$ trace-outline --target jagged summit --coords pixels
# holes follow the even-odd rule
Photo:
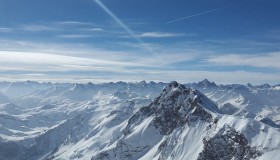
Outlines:
[[[186,89],[187,88],[183,85],[178,83],[179,82],[173,81],[171,82],[164,88],[164,92],[166,92],[167,90],[167,92],[172,90],[172,89],[176,88],[180,90]]]
[[[173,81],[167,85],[164,89],[162,93],[149,105],[140,109],[136,114],[132,116],[126,129],[125,133],[129,134],[131,130],[131,126],[137,124],[144,119],[142,118],[153,117],[153,125],[160,130],[160,133],[164,135],[169,134],[176,128],[180,126],[184,125],[190,121],[194,121],[198,119],[208,121],[213,121],[212,117],[211,112],[220,113],[219,109],[214,103],[201,93],[199,91],[192,88],[188,88],[183,85],[176,82],[177,81]]]
[[[143,81],[139,82],[139,84],[143,84],[143,85],[147,84],[145,80],[141,80]]]
[[[263,89],[268,89],[272,87],[270,84],[264,83],[266,84],[264,84],[257,86],[258,88]]]
[[[203,81],[198,82],[197,86],[198,84],[198,87],[203,88],[213,87],[217,87],[217,86],[214,82],[210,82],[208,79],[204,79]]]
[[[170,103],[174,106],[171,107],[175,107],[177,105],[196,104],[210,111],[214,112],[219,113],[219,110],[217,106],[209,99],[199,91],[195,89],[191,88],[189,88],[183,85],[176,82],[177,81],[172,81],[165,87],[162,93],[159,97],[154,100],[154,104],[161,102],[167,102],[165,103],[169,105]]]

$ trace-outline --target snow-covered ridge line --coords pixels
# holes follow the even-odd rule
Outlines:
[[[0,158],[13,160],[24,159],[86,159],[173,159],[208,159],[212,156],[224,155],[223,159],[242,159],[250,158],[257,159],[278,157],[280,148],[279,128],[280,116],[279,99],[280,91],[267,86],[259,87],[249,87],[245,85],[219,85],[204,79],[202,82],[184,85],[174,81],[168,84],[151,82],[127,83],[123,82],[98,84],[89,83],[85,84],[71,83],[58,84],[29,82],[23,83],[0,83],[0,147]],[[16,154],[10,154],[12,150],[16,150]],[[2,147],[6,146],[6,150]]]
[[[98,153],[97,155],[93,156],[91,160],[104,159],[172,159],[198,159],[202,160],[211,159],[253,159],[260,158],[264,153],[279,149],[280,141],[275,144],[265,143],[268,139],[273,138],[269,135],[269,131],[279,136],[279,131],[270,128],[259,122],[247,119],[241,120],[233,116],[225,116],[221,114],[217,106],[210,100],[198,91],[194,89],[188,88],[176,82],[172,82],[165,87],[161,94],[149,105],[140,109],[128,120],[128,124],[123,131],[123,135],[113,144]],[[199,147],[197,148],[193,147],[183,148],[190,143]],[[263,127],[268,131],[264,131],[259,135],[254,132],[259,132]]]
[[[135,82],[127,82],[123,81],[115,82],[97,83],[87,82],[89,83],[74,83],[64,82],[66,83],[58,82],[44,82],[30,81],[26,81],[12,82],[4,81],[0,82],[0,88],[2,88],[2,86],[7,86],[12,84],[19,85],[23,85],[38,86],[43,85],[41,86],[56,85],[83,85],[87,86],[94,85],[107,85],[118,84],[116,85],[124,84],[128,85],[129,84],[137,84],[144,85],[148,84],[151,85],[158,84],[162,84],[166,85],[169,83],[163,82],[156,82],[152,81],[146,82],[144,79],[143,81]],[[253,85],[249,83],[247,84],[216,84],[215,82],[211,82],[207,79],[205,79],[199,82],[185,83],[187,85],[202,85],[226,87],[227,86],[245,86],[249,88],[268,89],[279,89],[280,85],[280,84],[274,85],[269,84],[265,83],[260,85]]]

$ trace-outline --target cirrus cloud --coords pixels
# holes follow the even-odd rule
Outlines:
[[[143,33],[139,35],[138,36],[138,37],[147,38],[167,38],[176,37],[185,36],[185,34],[179,33],[172,33],[156,32],[146,32],[144,33]]]
[[[280,62],[279,64],[280,57],[280,53],[278,52],[274,52],[276,53],[272,53],[261,55],[242,55],[238,54],[222,55],[218,55],[209,57],[206,61],[211,64],[226,66],[247,66],[256,67],[275,68],[280,69]]]

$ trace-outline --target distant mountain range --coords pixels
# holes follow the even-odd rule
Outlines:
[[[218,85],[207,80],[196,83],[180,84],[176,82],[164,83],[149,82],[129,83],[124,82],[95,84],[91,83],[83,84],[59,83],[41,83],[29,81],[25,82],[0,82],[0,160],[49,160],[53,159],[62,160],[74,159],[95,160],[111,159],[122,160],[138,159],[147,160],[153,159],[160,160],[174,159],[207,160],[227,159],[232,160],[256,159],[265,160],[278,160],[280,153],[280,85],[271,86],[267,84],[256,86],[250,84],[244,85],[237,84],[225,85]]]

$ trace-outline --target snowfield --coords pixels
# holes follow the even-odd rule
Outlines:
[[[206,160],[218,159],[241,160],[245,159],[278,160],[280,156],[280,94],[279,85],[273,86],[266,84],[258,86],[233,84],[229,85],[219,85],[205,80],[198,83],[180,84],[174,81],[168,84],[151,82],[128,83],[122,82],[98,84],[89,83],[85,84],[57,83],[39,83],[30,81],[24,82],[0,82],[0,160],[49,160],[53,159],[58,160],[80,159],[85,160],[126,160],[136,159],[147,160],[169,160],[173,159]]]

